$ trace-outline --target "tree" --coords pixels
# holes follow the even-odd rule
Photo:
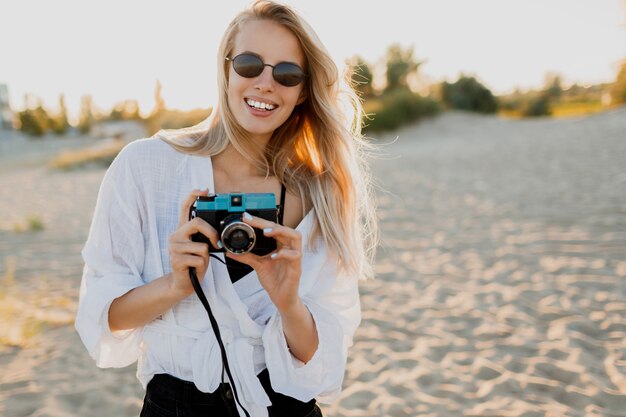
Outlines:
[[[53,132],[57,134],[64,134],[69,126],[68,118],[67,113],[67,108],[65,103],[65,99],[62,93],[59,98],[59,111],[57,114],[50,118],[50,127]]]
[[[84,134],[89,132],[92,126],[94,118],[93,114],[92,103],[92,98],[88,95],[84,95],[81,99],[81,106],[79,114],[79,118],[78,127],[80,132]]]
[[[417,74],[418,69],[422,62],[417,62],[413,56],[413,49],[412,47],[405,50],[398,44],[393,44],[388,49],[386,55],[386,79],[387,83],[385,91],[392,91],[396,89],[403,88],[408,89],[408,79],[410,75]]]
[[[524,105],[522,109],[522,115],[527,117],[531,117],[548,116],[552,114],[551,102],[550,98],[545,91],[537,96],[529,99]]]
[[[555,100],[559,100],[561,98],[563,90],[562,85],[562,80],[560,75],[557,73],[548,72],[545,78],[544,89],[548,98]]]
[[[611,98],[613,103],[617,104],[621,104],[626,103],[626,60],[624,60],[618,73],[615,81],[611,89]]]
[[[139,104],[137,100],[128,99],[123,101],[116,104],[109,114],[107,118],[109,120],[141,120]]]
[[[373,95],[373,89],[372,82],[374,77],[369,64],[359,56],[355,56],[349,61],[349,65],[352,84],[361,97],[368,97]]]
[[[496,99],[492,92],[473,77],[461,76],[456,82],[451,84],[446,82],[442,83],[441,90],[442,101],[449,107],[456,109],[472,111],[483,113],[495,113],[499,107]]]
[[[49,129],[50,118],[44,108],[41,100],[33,97],[29,94],[25,94],[24,99],[24,110],[18,113],[18,117],[20,124],[20,130],[27,134],[34,136],[43,136]]]
[[[162,86],[161,81],[157,80],[155,91],[155,106],[152,111],[150,117],[158,117],[166,108],[165,102],[162,96]]]

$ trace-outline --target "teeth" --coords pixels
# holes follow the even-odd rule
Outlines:
[[[270,104],[256,101],[255,100],[247,99],[246,101],[248,105],[255,108],[260,109],[271,111],[275,108],[275,106]]]

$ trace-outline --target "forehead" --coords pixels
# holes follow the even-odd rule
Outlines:
[[[288,29],[273,21],[256,19],[248,21],[242,23],[235,38],[234,47],[232,55],[235,56],[243,52],[252,52],[258,55],[268,63],[277,63],[283,61],[293,62],[303,66],[305,59],[297,37]]]

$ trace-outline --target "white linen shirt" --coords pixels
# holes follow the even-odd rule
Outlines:
[[[221,381],[222,367],[220,352],[206,312],[195,293],[182,301],[153,321],[140,328],[116,332],[109,331],[108,312],[112,301],[131,290],[171,272],[168,238],[177,228],[182,203],[192,190],[208,188],[215,193],[211,159],[179,152],[163,141],[152,138],[134,141],[125,147],[108,169],[102,181],[88,238],[81,253],[85,263],[75,326],[90,355],[99,367],[125,367],[138,360],[137,377],[145,388],[154,374],[165,373],[194,383],[203,392],[214,392]],[[275,391],[303,401],[315,398],[321,402],[331,402],[341,390],[348,350],[361,319],[357,278],[340,272],[335,254],[329,252],[320,238],[313,248],[306,244],[314,223],[312,210],[297,227],[303,237],[302,273],[298,292],[314,319],[320,342],[312,359],[304,364],[291,355],[285,339],[280,316],[254,271],[232,284],[225,265],[213,259],[201,284],[218,322],[240,400],[253,417],[267,415],[267,408],[271,403],[256,375],[267,367]]]

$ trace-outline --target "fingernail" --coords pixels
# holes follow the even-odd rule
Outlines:
[[[252,220],[252,216],[249,213],[245,212],[244,211],[243,216],[246,220]]]
[[[277,257],[277,253],[273,253],[270,255],[271,259],[275,259]]]
[[[221,241],[222,240],[218,240],[217,243],[218,248],[221,249],[223,248],[223,245]]]
[[[271,228],[267,228],[263,229],[263,231],[265,234],[270,233],[271,233],[273,229]]]

